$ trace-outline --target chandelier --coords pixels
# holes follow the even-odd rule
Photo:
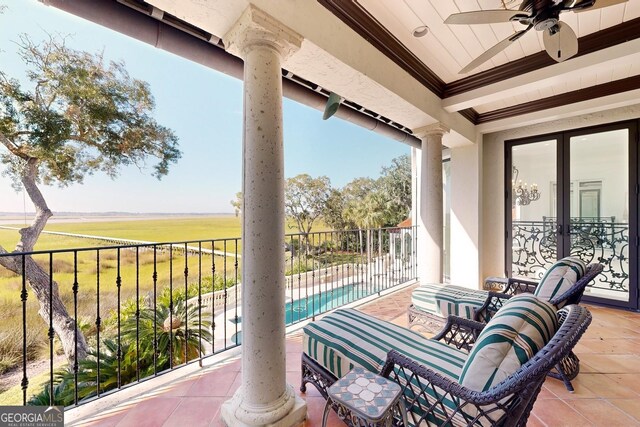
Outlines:
[[[519,171],[514,164],[512,167],[512,188],[515,195],[515,203],[522,206],[529,205],[532,201],[536,201],[540,199],[541,193],[538,189],[537,183],[536,185],[534,182],[529,190],[527,183],[522,184],[522,180],[518,180]]]

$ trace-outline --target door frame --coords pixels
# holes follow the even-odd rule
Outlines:
[[[629,267],[629,301],[627,302],[585,295],[584,301],[596,304],[636,310],[640,307],[639,253],[640,239],[639,221],[640,207],[640,148],[640,137],[639,133],[640,119],[585,127],[506,141],[504,146],[505,212],[504,224],[505,234],[505,274],[510,278],[512,271],[512,194],[512,148],[516,146],[551,140],[556,140],[556,217],[557,255],[570,253],[570,224],[571,204],[569,188],[570,184],[570,142],[572,137],[623,129],[628,129],[629,133],[628,161],[629,165],[628,182],[629,204],[629,240],[628,245]]]

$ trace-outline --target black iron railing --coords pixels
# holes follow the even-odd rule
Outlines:
[[[195,363],[241,344],[242,320],[241,239],[235,238],[161,243],[151,243],[4,254],[0,257],[20,268],[10,270],[0,266],[0,285],[15,290],[20,299],[4,299],[1,311],[6,318],[0,328],[0,337],[15,337],[23,377],[19,385],[23,404],[62,405],[78,405],[147,380],[179,367]],[[382,229],[319,232],[286,235],[286,323],[292,324],[412,280],[417,277],[415,228]],[[61,297],[72,329],[72,343],[60,340],[56,293]],[[76,354],[89,350],[85,358],[68,357],[70,344]],[[47,359],[49,363],[44,370],[36,363]],[[44,289],[48,296],[36,295]]]
[[[622,293],[629,293],[629,261],[628,256],[629,234],[629,224],[614,222],[612,216],[602,219],[584,220],[572,220],[569,228],[570,242],[570,254],[581,258],[586,263],[597,262],[604,265],[604,270],[594,281],[590,288]],[[543,221],[513,221],[512,228],[512,274],[525,277],[540,278],[546,269],[557,260],[557,223],[554,218],[547,218]]]

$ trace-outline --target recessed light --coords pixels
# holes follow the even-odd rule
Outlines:
[[[429,31],[429,27],[425,26],[427,25],[422,25],[415,28],[412,33],[414,37],[419,38],[425,36]]]

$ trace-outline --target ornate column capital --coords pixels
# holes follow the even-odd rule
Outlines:
[[[252,49],[259,46],[269,47],[276,50],[284,60],[299,49],[304,38],[299,34],[281,23],[274,18],[250,3],[249,5],[232,27],[223,38],[224,43],[227,51],[244,59],[247,52]]]
[[[430,136],[436,136],[436,135],[441,137],[445,134],[450,132],[450,128],[439,122],[433,124],[417,128],[412,130],[413,134],[419,139],[423,140]]]

